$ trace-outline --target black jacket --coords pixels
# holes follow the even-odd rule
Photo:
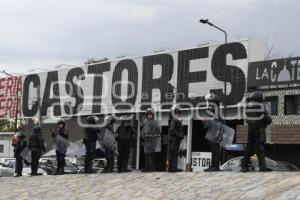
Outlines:
[[[176,119],[171,119],[169,123],[170,124],[169,127],[170,136],[181,140],[184,138],[184,134],[183,127],[181,121],[180,121]]]
[[[260,105],[254,102],[254,105],[253,103],[248,104],[246,113],[246,117],[247,117],[246,121],[249,126],[249,127],[256,128],[265,128],[270,124],[272,123],[272,119],[270,114],[268,110],[266,109],[265,105],[261,104]]]
[[[118,134],[117,140],[120,141],[131,141],[133,138],[135,134],[134,128],[129,125],[125,125],[121,124],[117,129],[116,134]]]
[[[98,128],[91,126],[89,126],[85,128],[85,131],[84,142],[96,142],[98,138],[98,134],[101,130]]]
[[[59,127],[56,131],[56,135],[60,135],[62,137],[66,139],[68,139],[69,136],[68,131],[68,130],[64,128],[63,129],[59,129]]]
[[[26,147],[27,143],[25,140],[26,139],[19,139],[17,142],[12,144],[14,147],[14,151],[15,155],[19,155],[24,149]]]
[[[44,141],[43,137],[40,136],[35,134],[32,134],[29,140],[29,145],[28,145],[30,149],[35,150],[40,150],[45,152],[46,150],[45,151]]]
[[[34,133],[30,136],[29,140],[29,143],[28,147],[32,150],[36,150],[45,151],[43,152],[47,151],[45,149],[44,138],[43,136],[40,128],[36,127],[35,129],[34,127]]]

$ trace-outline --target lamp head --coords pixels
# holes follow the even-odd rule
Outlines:
[[[208,23],[208,19],[200,19],[200,21],[199,19],[200,23],[207,24]]]

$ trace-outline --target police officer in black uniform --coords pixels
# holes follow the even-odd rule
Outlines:
[[[14,156],[16,159],[15,173],[14,177],[17,177],[22,176],[23,164],[23,159],[21,155],[20,155],[22,151],[23,151],[27,144],[26,140],[25,142],[25,138],[26,136],[21,132],[19,133],[18,133],[14,136],[12,144],[14,148]]]
[[[128,165],[128,161],[130,153],[131,147],[135,133],[134,128],[130,125],[130,121],[123,118],[122,117],[121,125],[117,128],[116,135],[116,139],[118,143],[118,171],[119,173],[124,172],[128,172],[132,171],[127,169]]]
[[[206,172],[220,171],[219,165],[221,160],[221,148],[220,144],[216,142],[208,141],[212,155],[212,161],[210,167],[204,170]],[[223,122],[220,116],[219,109],[220,104],[220,100],[218,96],[216,94],[212,93],[211,93],[207,100],[208,100],[209,104],[208,110],[207,110],[209,115],[215,120],[217,120],[221,122]]]
[[[170,145],[169,151],[170,161],[169,172],[178,172],[177,164],[179,152],[180,145],[181,141],[184,137],[184,134],[182,122],[179,119],[181,113],[181,109],[180,106],[176,105],[175,105],[171,108],[170,112],[169,125],[169,147]]]
[[[246,116],[246,121],[248,125],[248,135],[247,142],[245,150],[244,157],[241,164],[241,172],[248,172],[249,170],[250,157],[255,153],[257,155],[259,163],[259,171],[263,172],[270,171],[266,166],[264,147],[266,140],[266,133],[265,129],[272,121],[272,119],[269,112],[266,108],[264,104],[264,97],[262,92],[256,91],[251,94],[247,105]]]
[[[85,173],[92,173],[92,167],[93,161],[95,157],[96,144],[98,137],[98,135],[97,135],[100,131],[100,129],[96,127],[96,122],[98,121],[98,117],[94,116],[88,116],[87,118],[87,122],[88,124],[85,129],[85,133],[84,137],[83,142],[86,148],[85,165]]]
[[[33,131],[33,134],[30,136],[29,140],[29,144],[28,146],[30,150],[31,148],[31,160],[32,158],[31,167],[31,175],[36,176],[34,175],[38,175],[37,172],[39,164],[39,160],[43,151],[45,152],[44,136],[43,135],[40,127],[38,126],[36,126]]]
[[[57,168],[56,173],[54,174],[59,175],[64,174],[65,160],[66,152],[67,148],[59,150],[56,150]],[[57,130],[52,132],[52,137],[54,138],[58,135],[66,140],[68,140],[69,135],[68,134],[68,130],[66,129],[66,125],[64,121],[65,120],[59,120],[57,123]]]

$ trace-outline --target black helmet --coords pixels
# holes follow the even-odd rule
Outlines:
[[[253,102],[263,102],[264,101],[264,97],[263,93],[259,91],[256,91],[254,92],[250,95],[249,100]]]
[[[38,134],[42,133],[41,128],[40,126],[35,126],[33,130],[34,134]]]
[[[64,127],[65,125],[65,121],[62,119],[58,121],[57,124],[57,125],[62,124]]]
[[[98,117],[91,115],[93,116],[88,116],[87,119],[87,123],[92,124],[96,124],[96,121],[98,121]]]

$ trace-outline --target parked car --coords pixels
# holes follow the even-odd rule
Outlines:
[[[277,161],[277,163],[278,163],[285,166],[285,167],[289,169],[289,171],[299,171],[299,168],[296,166],[290,163],[283,161]]]
[[[10,160],[0,165],[0,177],[6,177],[13,176],[15,173],[15,160]],[[27,164],[23,163],[23,168],[22,175],[25,176],[30,176],[31,170],[31,169],[30,165],[25,165]],[[40,168],[39,168],[37,173],[43,175],[47,175],[47,172]]]
[[[41,158],[39,162],[39,167],[46,171],[48,175],[54,175],[56,173],[57,169],[57,163],[56,158]],[[70,161],[66,159],[65,165],[64,169],[65,173],[70,174],[74,174],[78,173],[78,167],[74,164],[70,162]]]
[[[274,171],[299,171],[299,169],[295,166],[289,163],[288,162],[288,166],[285,161],[284,163],[280,161],[275,161],[267,157],[266,158],[266,167]],[[243,157],[237,157],[230,160],[223,164],[220,168],[223,171],[235,171],[237,172],[241,170],[241,162]],[[256,156],[252,156],[254,157],[251,157],[249,165],[249,170],[252,171],[259,171],[259,166],[258,159]]]
[[[15,158],[11,157],[6,157],[8,158],[0,158],[0,164],[2,164],[6,163],[11,160],[14,160],[15,162]]]
[[[102,158],[97,158],[93,160],[93,162],[92,169],[94,173],[101,172],[104,168],[106,164],[106,159]],[[82,158],[77,160],[77,164],[79,169],[79,173],[83,173],[85,172],[84,165],[84,158]]]

